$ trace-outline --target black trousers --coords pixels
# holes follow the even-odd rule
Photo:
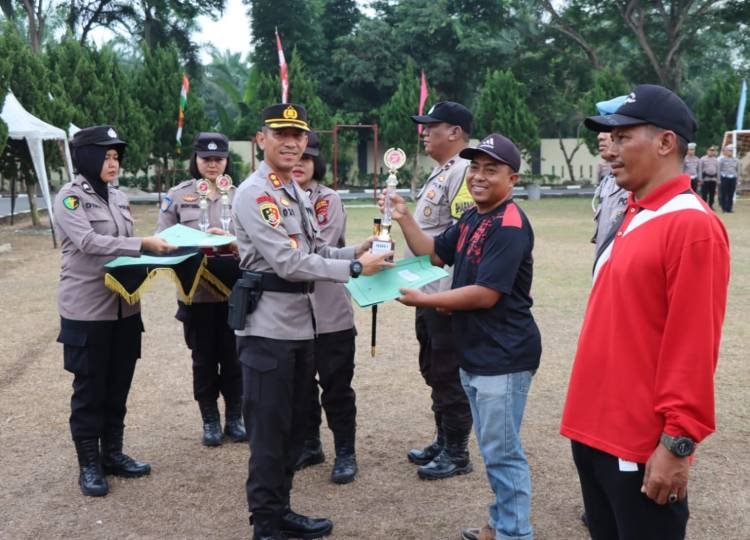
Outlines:
[[[246,493],[250,512],[268,515],[278,513],[288,506],[296,461],[302,450],[309,415],[311,384],[314,366],[314,340],[289,341],[250,336],[237,336],[238,355],[242,366],[243,380],[243,412],[250,445],[249,472],[246,484]]]
[[[64,369],[74,374],[73,393],[71,400],[70,430],[73,440],[99,438],[108,433],[120,433],[124,428],[124,419],[127,411],[126,404],[137,360],[141,353],[141,335],[144,330],[140,314],[113,321],[78,321],[61,318],[61,330],[57,340],[64,345]]]
[[[472,421],[469,403],[460,381],[458,359],[454,351],[454,340],[450,316],[440,315],[432,308],[417,308],[415,321],[416,335],[419,342],[419,369],[426,383],[431,389],[432,410],[440,418],[444,428],[454,433],[471,431]]]
[[[228,403],[239,403],[241,399],[242,385],[242,375],[238,359],[234,332],[227,324],[228,305],[226,302],[186,304],[178,301],[179,307],[175,317],[183,323],[185,342],[192,352],[193,392],[195,400],[201,402],[216,402],[220,393]]]
[[[734,196],[736,189],[737,181],[737,177],[721,176],[719,188],[719,202],[721,209],[727,212],[731,212],[733,209]]]
[[[714,205],[715,195],[717,184],[716,179],[707,179],[704,177],[701,184],[700,190],[700,194],[704,201],[708,203],[712,209]]]
[[[629,472],[620,471],[617,457],[573,441],[572,446],[573,458],[578,471],[590,533],[593,540],[684,540],[689,513],[687,498],[683,501],[670,504],[659,505],[640,492],[643,481],[645,466],[639,463],[637,471]]]
[[[356,422],[356,394],[351,385],[354,373],[355,341],[356,331],[352,329],[324,334],[319,334],[315,340],[314,349],[314,362],[318,380],[312,379],[312,395],[307,434],[307,439],[319,438],[319,429],[321,422],[321,403],[326,415],[328,425],[333,433],[336,447],[346,447],[354,449]],[[323,390],[319,402],[318,385]]]

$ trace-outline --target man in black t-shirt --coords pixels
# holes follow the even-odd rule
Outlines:
[[[459,360],[461,381],[469,400],[479,446],[484,459],[487,475],[496,500],[491,504],[488,524],[481,529],[463,529],[462,537],[467,539],[505,537],[530,539],[533,533],[530,523],[530,473],[519,436],[519,432],[532,375],[538,367],[541,353],[541,337],[531,312],[531,299],[533,232],[526,216],[512,200],[512,190],[517,180],[521,159],[519,151],[510,140],[499,134],[490,134],[475,148],[464,149],[459,156],[471,160],[465,181],[476,206],[465,211],[460,220],[437,237],[430,237],[420,230],[401,197],[391,194],[393,217],[401,227],[410,249],[417,255],[429,255],[434,265],[453,265],[454,271],[452,290],[430,294],[414,289],[403,289],[399,301],[410,306],[429,307],[452,313],[454,339]]]

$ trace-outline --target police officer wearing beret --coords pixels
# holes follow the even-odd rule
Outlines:
[[[336,457],[330,479],[335,483],[344,484],[353,481],[357,471],[355,451],[356,407],[354,390],[351,385],[354,373],[355,339],[354,316],[350,295],[342,283],[318,282],[312,297],[316,318],[315,357],[315,372],[318,380],[312,379],[311,411],[303,452],[296,465],[297,469],[323,462],[325,458],[320,440],[321,406],[318,395],[318,384],[322,390],[322,407],[326,413],[328,424],[333,434]],[[320,142],[316,133],[311,131],[308,135],[308,143],[301,160],[292,171],[293,179],[309,196],[320,232],[320,237],[329,245],[342,248],[345,244],[346,212],[337,192],[321,183],[325,175],[326,166],[320,153]]]
[[[265,156],[258,169],[241,184],[235,198],[233,217],[243,275],[234,287],[230,301],[230,319],[237,330],[237,346],[243,373],[243,409],[251,451],[246,489],[255,539],[316,538],[329,534],[333,526],[331,520],[310,518],[293,512],[290,507],[290,494],[296,461],[301,453],[309,414],[314,364],[315,315],[311,296],[315,280],[345,282],[362,274],[369,275],[392,264],[385,261],[392,253],[377,255],[369,253],[370,241],[355,247],[333,248],[319,237],[319,228],[310,200],[292,179],[292,171],[301,158],[307,143],[308,123],[304,106],[278,103],[263,110],[263,125],[256,139]],[[236,318],[238,313],[242,316],[238,325]]]
[[[470,472],[472,468],[468,450],[468,442],[472,424],[470,406],[461,384],[450,315],[442,314],[429,307],[417,307],[415,320],[416,334],[419,344],[419,369],[426,383],[432,390],[431,398],[437,433],[435,440],[422,449],[413,449],[408,452],[408,459],[419,466],[418,474],[421,479],[440,479]],[[469,162],[458,154],[468,145],[473,119],[471,111],[459,103],[447,101],[435,104],[426,115],[412,117],[413,122],[424,125],[423,136],[425,151],[439,164],[433,170],[418,195],[415,218],[421,230],[431,236],[437,236],[457,221],[466,209],[474,205],[464,181]],[[448,277],[427,285],[422,290],[428,293],[449,290],[452,280]]]
[[[237,357],[234,334],[227,324],[227,299],[201,283],[189,305],[179,301],[176,318],[183,323],[186,344],[191,349],[193,364],[193,395],[199,406],[203,422],[202,443],[207,446],[219,446],[223,437],[217,400],[220,393],[225,398],[225,434],[235,442],[245,441],[247,437],[242,417],[241,398],[241,371]],[[223,134],[202,132],[195,137],[189,168],[192,178],[174,186],[163,200],[157,226],[157,233],[177,223],[200,230],[200,198],[205,197],[207,205],[206,229],[221,229],[222,195],[216,184],[217,178],[231,170],[229,159],[229,141]],[[209,260],[218,264],[237,266],[236,259],[230,255],[215,254]],[[235,186],[223,187],[231,204],[236,192]],[[208,181],[200,186],[206,188],[206,193],[199,192],[200,180]],[[233,234],[233,225],[229,222],[228,233]]]
[[[105,287],[103,264],[118,256],[138,256],[143,251],[163,253],[176,249],[159,237],[133,238],[133,219],[126,196],[110,184],[117,179],[126,142],[122,141],[113,127],[105,125],[79,130],[71,142],[72,158],[78,176],[62,187],[53,204],[57,233],[61,240],[61,268],[58,299],[61,327],[58,341],[64,345],[64,368],[74,374],[70,427],[80,466],[79,483],[82,494],[89,496],[104,496],[109,492],[105,474],[138,478],[150,474],[150,466],[135,460],[122,452],[126,403],[136,363],[141,353],[141,334],[143,330],[139,304],[129,305],[118,295]]]

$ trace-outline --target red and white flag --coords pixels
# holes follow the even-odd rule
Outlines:
[[[420,90],[419,101],[418,114],[423,116],[424,108],[428,95],[428,90],[426,77],[423,69],[421,72]],[[423,129],[423,124],[417,124],[418,134],[422,135],[421,134]]]
[[[288,103],[288,94],[289,86],[287,65],[284,54],[280,37],[276,28],[275,33],[277,48],[280,71],[281,89],[281,103]]]
[[[180,94],[177,126],[176,139],[178,149],[181,145],[181,140],[184,123],[184,119],[189,89],[189,80],[187,74],[183,74]]]

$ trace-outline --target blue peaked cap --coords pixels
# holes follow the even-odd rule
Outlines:
[[[620,106],[624,103],[628,96],[626,95],[622,95],[609,100],[603,101],[596,103],[597,112],[601,115],[607,115],[614,114]]]

